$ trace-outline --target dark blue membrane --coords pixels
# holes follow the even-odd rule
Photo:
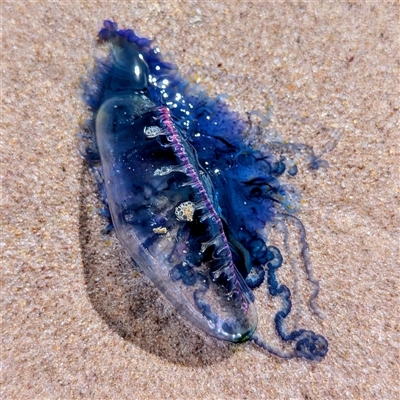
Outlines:
[[[259,287],[267,277],[268,290],[271,296],[279,296],[282,300],[282,308],[275,316],[276,331],[283,340],[295,342],[295,350],[288,354],[272,349],[256,335],[252,339],[260,346],[273,353],[283,357],[302,357],[313,360],[320,360],[327,352],[328,344],[325,338],[303,329],[286,332],[284,328],[284,320],[289,314],[292,308],[290,290],[284,285],[280,284],[275,272],[282,265],[282,257],[278,248],[267,245],[267,238],[258,233],[264,230],[266,225],[273,223],[280,205],[290,212],[290,201],[278,178],[286,171],[291,177],[297,173],[297,166],[293,164],[286,165],[284,158],[277,159],[267,150],[256,150],[244,143],[243,134],[247,128],[246,122],[236,113],[231,111],[221,98],[211,99],[197,85],[192,85],[180,75],[176,66],[164,61],[158,49],[151,46],[151,40],[139,37],[131,30],[118,30],[116,22],[104,21],[104,27],[99,33],[99,40],[103,42],[119,40],[122,46],[125,40],[138,46],[149,68],[149,77],[148,96],[156,105],[168,107],[181,131],[196,151],[199,168],[207,172],[215,189],[216,209],[223,221],[234,259],[241,261],[235,265],[245,265],[240,272],[251,289]],[[95,113],[107,94],[107,83],[110,72],[113,67],[113,58],[97,62],[97,70],[84,86],[84,100]],[[193,285],[197,280],[203,280],[189,265],[177,265],[171,272],[171,279],[180,280],[187,286]],[[314,155],[311,148],[305,145],[294,145],[289,149],[294,152],[305,148],[310,149],[311,167],[316,169],[326,163]],[[196,302],[206,315],[212,313],[202,301],[202,290],[207,290],[206,286],[195,293]],[[96,159],[96,143],[87,147],[87,157],[90,162]]]

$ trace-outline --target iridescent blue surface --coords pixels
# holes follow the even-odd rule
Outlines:
[[[90,166],[98,172],[101,196],[110,211],[112,223],[119,239],[136,264],[141,268],[175,307],[192,323],[207,333],[220,339],[238,342],[250,339],[265,349],[281,357],[302,357],[318,361],[327,354],[328,342],[321,336],[303,329],[286,332],[284,321],[291,310],[290,289],[279,282],[275,271],[283,264],[280,249],[268,244],[264,228],[278,219],[293,219],[300,229],[302,250],[309,279],[315,286],[311,301],[315,299],[319,286],[310,273],[304,228],[296,217],[287,213],[297,209],[297,196],[280,184],[279,177],[286,169],[285,160],[276,159],[270,153],[254,150],[244,143],[243,137],[248,125],[220,99],[211,99],[200,89],[181,77],[176,67],[163,60],[158,49],[151,47],[151,40],[136,36],[132,30],[119,30],[114,22],[104,21],[104,27],[99,33],[99,40],[111,44],[111,55],[106,59],[97,63],[97,69],[86,82],[84,99],[93,112],[93,119],[86,126],[88,141],[86,151]],[[271,296],[280,296],[283,308],[275,315],[276,330],[283,341],[295,344],[287,351],[274,349],[256,335],[257,317],[252,290],[266,281]],[[287,165],[287,173],[292,176],[297,173],[296,165]]]

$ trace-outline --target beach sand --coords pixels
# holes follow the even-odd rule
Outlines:
[[[2,66],[1,196],[2,204],[2,348],[1,399],[394,399],[399,397],[398,369],[399,173],[399,2],[299,3],[247,2],[70,2],[1,2]],[[259,349],[253,342],[233,345],[207,337],[183,320],[146,278],[132,268],[130,261],[113,235],[108,239],[101,234],[106,222],[96,211],[100,206],[94,181],[78,152],[79,122],[88,115],[77,89],[93,61],[96,34],[106,18],[147,37],[154,38],[167,59],[200,81],[211,95],[229,94],[232,107],[243,115],[252,110],[266,111],[272,101],[274,116],[271,127],[287,141],[305,142],[320,152],[333,141],[335,131],[341,135],[338,145],[324,156],[331,167],[314,171],[301,162],[299,174],[290,181],[302,190],[304,204],[299,215],[307,230],[314,273],[321,286],[318,303],[327,318],[320,320],[302,303],[301,326],[323,334],[330,342],[329,352],[323,362],[315,363],[301,359],[281,360]],[[265,295],[265,287],[255,291],[260,322],[258,333],[278,347],[272,320],[280,302]],[[251,138],[254,146],[264,143],[266,137]],[[298,278],[307,294],[301,271]]]

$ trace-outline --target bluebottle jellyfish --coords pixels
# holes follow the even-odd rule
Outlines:
[[[83,97],[93,116],[81,126],[85,156],[98,181],[100,194],[118,239],[133,261],[151,280],[181,315],[202,331],[216,338],[233,342],[252,341],[265,350],[284,358],[301,357],[319,362],[328,352],[328,341],[322,336],[306,329],[288,329],[285,320],[292,308],[291,290],[278,279],[277,271],[283,263],[280,248],[269,244],[266,227],[280,221],[292,220],[300,232],[301,250],[309,280],[313,288],[310,301],[312,309],[319,287],[311,273],[304,227],[295,215],[297,195],[278,180],[285,171],[290,175],[296,175],[297,166],[272,154],[272,146],[255,150],[243,140],[250,123],[230,110],[221,96],[214,99],[182,76],[175,65],[164,61],[158,48],[152,46],[151,40],[137,36],[131,29],[119,30],[116,23],[106,20],[98,35],[99,42],[109,44],[110,53],[106,58],[97,60],[95,68],[83,84]],[[277,333],[284,343],[283,349],[273,347],[256,333],[258,319],[253,290],[265,285],[270,296],[281,298],[281,308],[273,318]],[[316,168],[323,162],[313,155],[312,149],[304,145],[310,156],[312,165]],[[273,146],[295,146],[297,150],[300,145],[276,144]]]

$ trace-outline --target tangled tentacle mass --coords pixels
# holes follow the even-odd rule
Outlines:
[[[284,358],[299,357],[320,361],[328,352],[328,342],[324,337],[306,329],[288,330],[285,321],[292,308],[291,291],[278,280],[277,272],[283,261],[280,249],[269,244],[266,227],[291,219],[299,229],[305,269],[313,289],[310,307],[318,314],[314,301],[318,293],[318,283],[312,276],[304,227],[294,213],[298,210],[300,195],[293,187],[281,184],[279,178],[285,172],[292,176],[297,173],[296,165],[283,157],[273,156],[272,151],[278,142],[257,151],[244,142],[244,134],[249,127],[247,122],[229,109],[222,96],[212,99],[197,85],[192,85],[180,75],[176,66],[164,61],[157,47],[148,39],[137,36],[131,29],[119,30],[116,23],[106,20],[98,36],[100,42],[110,44],[110,54],[106,59],[98,60],[95,68],[84,84],[84,99],[92,112],[92,119],[85,124],[83,137],[87,159],[98,181],[102,199],[110,213],[112,224],[124,248],[179,312],[200,329],[217,338],[234,342],[251,340],[263,349]],[[257,318],[253,290],[266,284],[270,296],[281,298],[281,308],[274,317],[276,331],[285,344],[282,350],[274,348],[256,334]],[[324,164],[311,149],[307,147],[313,169]],[[305,146],[281,144],[282,148],[295,151]]]

